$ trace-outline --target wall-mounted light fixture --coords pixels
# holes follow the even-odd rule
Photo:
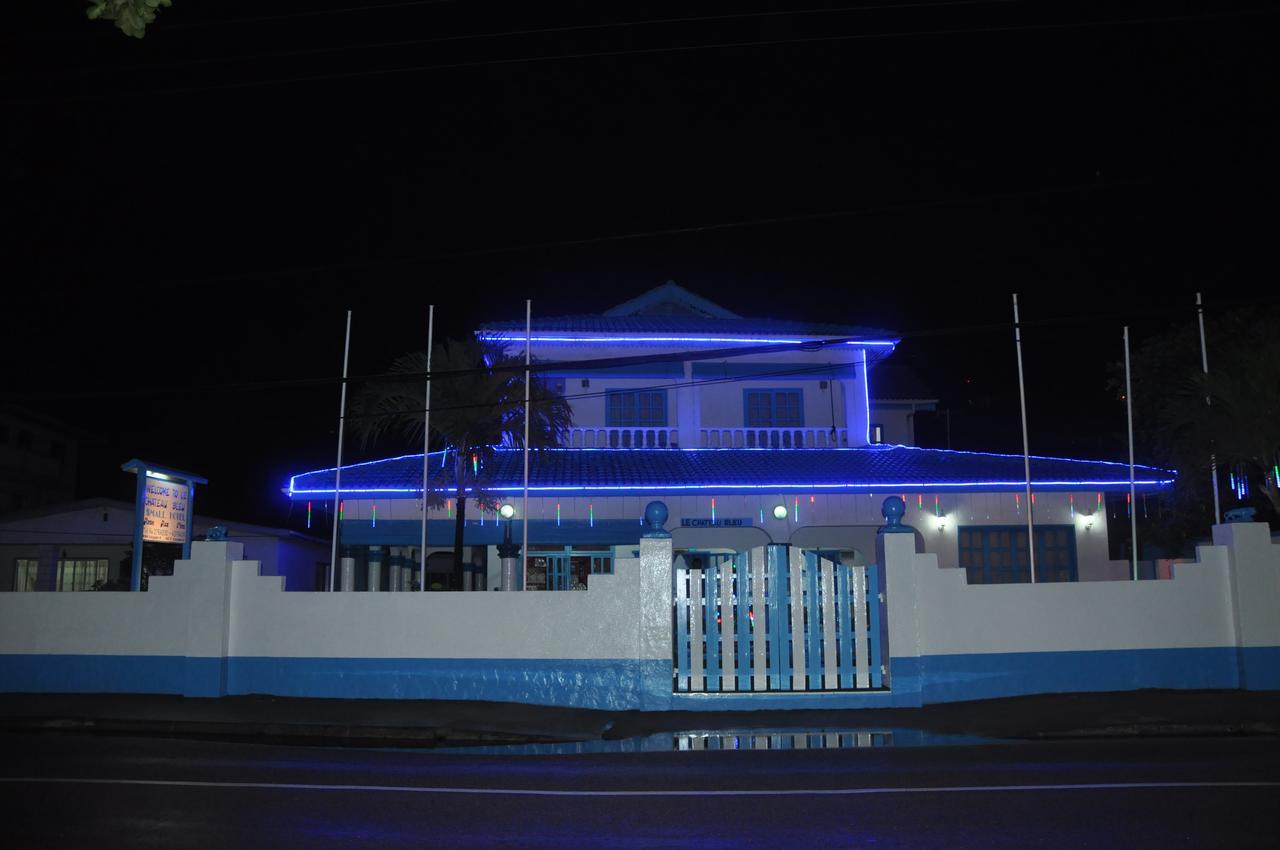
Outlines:
[[[775,519],[784,520],[788,517],[788,510],[785,505],[779,504],[774,507],[772,512]]]

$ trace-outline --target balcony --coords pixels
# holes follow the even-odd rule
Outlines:
[[[792,428],[700,428],[700,446],[704,448],[758,448],[781,449],[828,448],[848,447],[848,431],[843,428]]]
[[[840,448],[849,446],[847,429],[816,428],[736,428],[698,428],[698,448],[766,448],[773,449]],[[570,448],[642,448],[653,449],[680,448],[679,430],[671,427],[600,427],[572,427],[565,436],[564,446]]]
[[[579,427],[569,429],[565,439],[565,446],[575,448],[679,448],[678,430],[670,427],[652,428],[628,427]]]

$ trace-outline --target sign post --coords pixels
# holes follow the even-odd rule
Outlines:
[[[137,474],[133,551],[130,584],[130,591],[141,591],[142,559],[143,544],[147,542],[173,543],[182,544],[182,559],[190,558],[195,485],[207,483],[207,479],[191,473],[160,466],[137,459],[133,459],[122,465],[122,470]]]

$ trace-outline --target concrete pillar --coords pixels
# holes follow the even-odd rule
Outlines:
[[[699,395],[692,383],[692,363],[686,361],[683,365],[684,371],[684,382],[676,389],[677,424],[680,448],[700,448],[700,410]]]
[[[1235,635],[1240,688],[1248,690],[1280,690],[1280,619],[1275,614],[1280,608],[1280,546],[1272,543],[1267,523],[1241,522],[1213,526],[1213,544],[1227,547],[1232,618]]]
[[[666,505],[655,501],[645,507],[645,529],[639,543],[640,556],[639,599],[642,607],[640,615],[639,656],[647,664],[653,662],[650,674],[646,674],[641,682],[639,707],[643,710],[657,710],[671,708],[670,660],[673,650],[672,621],[673,587],[673,546],[671,536],[663,527],[669,515]]]
[[[397,594],[401,588],[401,584],[399,584],[399,569],[404,561],[404,558],[401,553],[403,549],[396,547],[392,547],[392,560],[387,571],[387,589]]]
[[[378,592],[381,588],[381,578],[382,572],[383,550],[382,546],[370,546],[369,551],[367,567],[367,589],[371,592]]]
[[[350,592],[354,590],[355,580],[355,558],[350,556],[344,556],[340,558],[340,589],[344,592]]]
[[[183,694],[190,697],[218,697],[226,694],[232,620],[231,609],[233,571],[236,565],[251,566],[255,575],[260,563],[243,561],[243,544],[227,541],[197,541],[192,544],[191,558],[175,561],[173,577],[155,577],[150,589],[155,593],[172,594],[172,605],[186,607],[185,631],[174,653],[184,657]]]
[[[859,355],[856,377],[842,379],[840,383],[843,397],[844,422],[848,437],[848,447],[855,447],[867,445],[868,414],[865,381],[861,360]]]

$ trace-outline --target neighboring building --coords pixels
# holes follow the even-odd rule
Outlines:
[[[636,549],[644,504],[657,498],[668,504],[676,551],[691,564],[770,543],[824,550],[854,564],[874,561],[881,502],[888,495],[904,496],[923,551],[938,553],[941,566],[966,568],[972,582],[1029,581],[1023,456],[923,449],[891,441],[912,442],[913,413],[936,404],[910,372],[881,365],[898,343],[891,333],[864,327],[743,318],[670,282],[601,315],[534,318],[531,349],[536,361],[566,365],[542,374],[571,402],[575,421],[563,448],[530,453],[528,588],[570,590]],[[422,454],[343,467],[341,536],[349,589],[416,587],[404,578],[420,560]],[[1128,566],[1108,560],[1104,493],[1129,491],[1128,464],[1032,457],[1037,579],[1059,581],[1123,578]],[[496,514],[467,512],[465,559],[487,575],[477,586],[496,586],[502,528]],[[428,516],[428,585],[445,587],[454,526],[451,500]],[[520,512],[523,471],[521,452],[501,449],[483,477]],[[296,474],[285,489],[292,499],[318,508],[334,501],[334,469]],[[484,325],[477,334],[524,351],[523,321]],[[1137,490],[1148,493],[1172,484],[1172,472],[1139,466]],[[451,467],[443,453],[431,453],[432,490],[452,492]],[[646,354],[653,360],[602,368],[581,362]],[[888,392],[875,389],[878,374],[890,376]],[[885,442],[873,445],[871,430],[877,424]],[[522,536],[518,512],[513,537]]]
[[[872,366],[869,406],[871,414],[867,440],[872,444],[916,445],[916,413],[936,411],[938,401],[933,392],[910,366],[898,363],[879,363]]]
[[[44,507],[0,517],[0,591],[88,591],[104,587],[128,589],[130,562],[134,533],[134,504],[108,498],[97,498]],[[269,528],[196,515],[192,535],[200,540],[213,525],[228,528],[228,539],[243,543],[246,559],[262,561],[262,574],[286,577],[286,590],[312,590],[324,586],[324,569],[331,555],[325,542],[291,530]]]
[[[45,415],[13,405],[0,405],[0,515],[70,500],[75,496],[76,474],[79,443],[83,435],[80,430]]]

